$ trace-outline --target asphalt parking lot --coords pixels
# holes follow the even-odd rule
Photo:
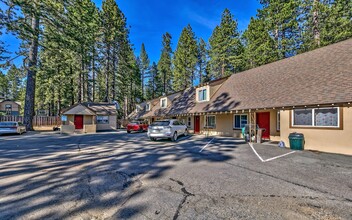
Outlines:
[[[332,154],[292,151],[273,146],[253,144],[253,149],[243,141],[230,138],[195,136],[183,137],[176,143],[163,140],[151,143],[145,133],[128,134],[121,131],[82,135],[61,135],[57,133],[33,133],[11,136],[0,136],[0,219],[352,219],[352,157]]]

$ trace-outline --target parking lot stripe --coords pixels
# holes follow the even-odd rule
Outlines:
[[[214,139],[213,137],[199,152],[202,152]]]
[[[262,162],[266,162],[270,161],[286,156],[290,154],[295,153],[295,151],[292,151],[285,154],[274,157],[264,160],[257,152],[254,148],[252,143],[248,143],[250,147],[251,147],[253,151],[256,155],[261,161]]]
[[[265,160],[264,162],[267,162],[278,158],[291,154],[296,152],[294,151],[290,151],[292,152],[289,152],[285,154],[271,158]]]
[[[254,148],[252,143],[248,142],[250,143],[248,143],[250,147],[251,147],[253,151],[259,159],[263,162],[265,162],[262,158],[257,152]]]

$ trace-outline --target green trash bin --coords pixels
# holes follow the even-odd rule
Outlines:
[[[304,135],[302,133],[298,133],[294,132],[296,133],[290,133],[289,138],[288,136],[290,144],[290,149],[295,150],[303,150],[304,148]]]

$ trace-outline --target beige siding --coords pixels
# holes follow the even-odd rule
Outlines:
[[[113,115],[110,115],[109,118],[109,124],[97,124],[97,128],[96,129],[97,131],[102,130],[114,130],[116,129],[116,125],[117,117]]]
[[[314,150],[326,152],[338,153],[352,155],[352,108],[342,108],[343,114],[343,130],[331,129],[326,129],[308,128],[304,129],[294,128],[290,128],[290,111],[281,111],[281,138],[285,143],[288,148],[289,146],[289,142],[288,137],[290,133],[294,132],[303,133],[305,137],[305,149],[310,150]]]
[[[188,130],[190,133],[194,133],[194,116],[181,116],[183,117],[178,117],[177,120],[179,120],[179,121],[184,123],[187,127],[188,125]],[[191,118],[191,124],[189,127],[188,124],[188,118]]]
[[[90,124],[91,125],[86,125],[85,123],[83,130],[84,133],[96,133],[96,125]]]
[[[241,129],[234,129],[234,115],[236,114],[213,114],[216,118],[216,128],[214,129],[208,129],[204,128],[205,122],[205,116],[204,115],[200,116],[200,123],[201,133],[204,134],[212,135],[227,136],[238,138],[242,138],[242,133]],[[275,141],[280,140],[280,131],[277,131],[277,111],[275,110],[271,110],[270,113],[270,140],[274,140]],[[249,122],[249,115],[248,117],[248,124]]]
[[[215,93],[221,86],[223,84],[218,84],[220,85],[210,86],[210,97],[212,97]]]
[[[19,113],[20,109],[20,106],[16,103],[12,101],[5,101],[1,103],[0,104],[0,111],[5,111],[5,107],[8,103],[9,104],[12,106],[12,111],[18,111]]]
[[[94,124],[93,121],[93,116],[89,115],[85,115],[84,118],[84,125],[90,125]]]
[[[95,124],[95,116],[89,115],[84,115],[83,118],[84,122],[83,125],[84,125],[82,130],[78,131],[80,132],[87,133],[95,133],[97,129],[97,127]],[[62,133],[66,133],[71,134],[75,132],[76,132],[74,124],[74,115],[67,115],[67,121],[65,122],[63,122],[63,124],[61,127],[61,129]]]
[[[201,134],[210,135],[228,136],[233,137],[240,138],[241,136],[241,130],[234,130],[233,127],[233,114],[214,114],[215,115],[216,124],[216,128],[212,129],[204,128],[205,124],[205,117],[204,115],[200,116],[200,129]],[[210,114],[208,115],[214,115]]]

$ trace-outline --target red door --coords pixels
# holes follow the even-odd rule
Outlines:
[[[75,129],[83,129],[83,115],[75,115],[74,117],[74,121]]]
[[[194,131],[195,133],[199,133],[200,131],[200,116],[194,116]]]
[[[270,139],[270,112],[260,112],[262,113],[257,113],[256,116],[257,123],[259,127],[260,128],[264,128],[265,130],[263,131],[262,138],[265,139]]]

